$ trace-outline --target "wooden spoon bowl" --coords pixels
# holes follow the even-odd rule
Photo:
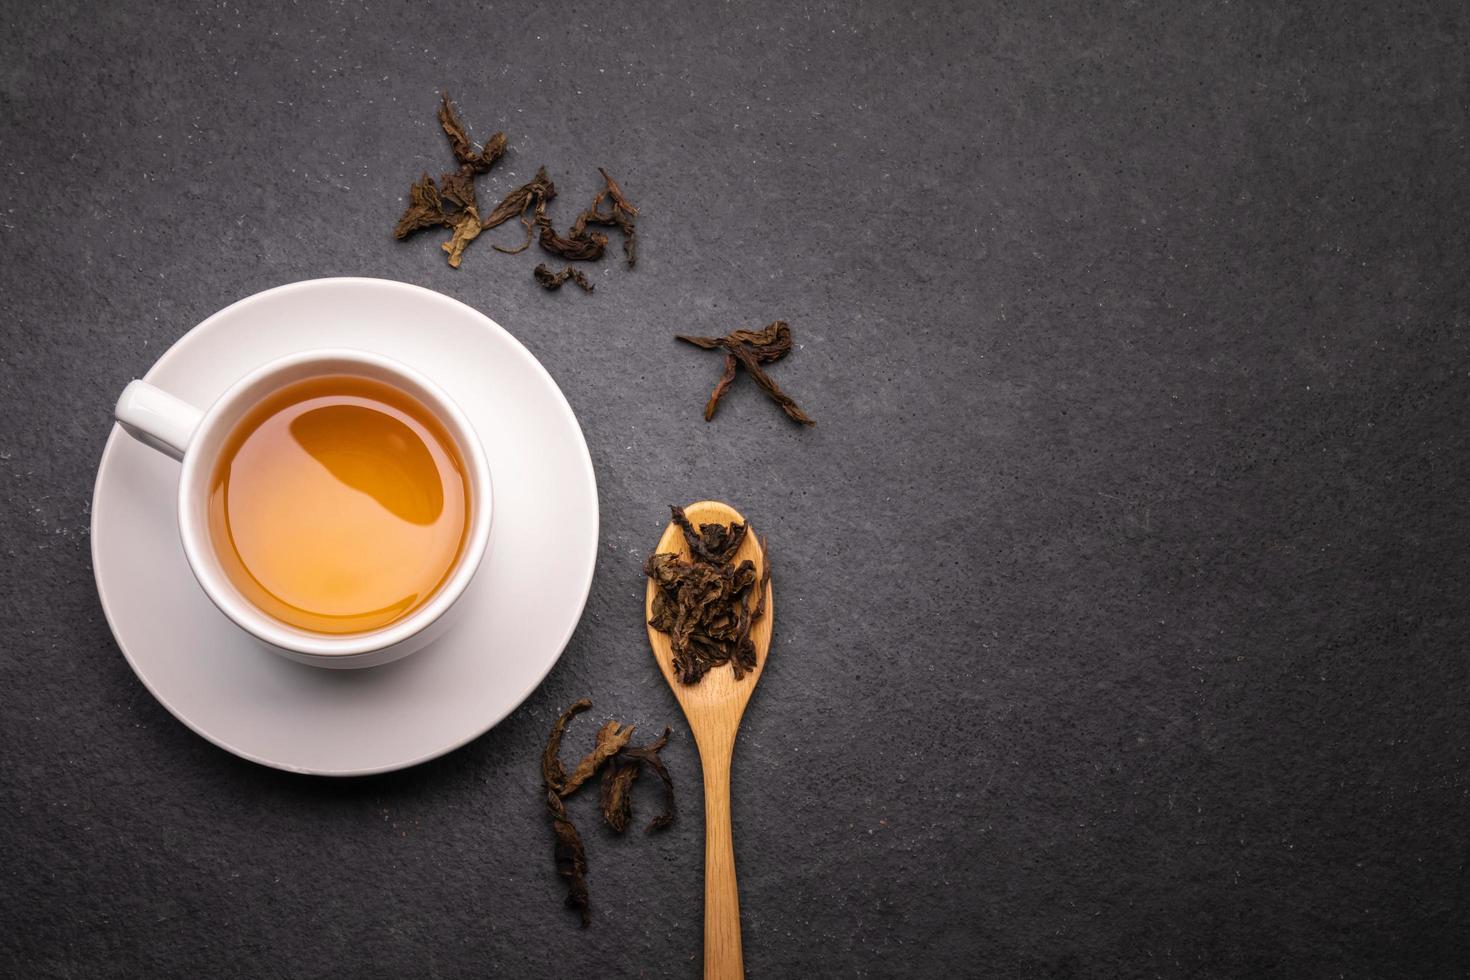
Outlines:
[[[764,615],[753,623],[750,634],[756,653],[756,666],[737,682],[729,664],[713,668],[695,685],[680,684],[673,670],[673,655],[669,636],[650,627],[648,633],[655,660],[683,710],[700,753],[705,793],[706,831],[705,932],[705,980],[727,980],[744,976],[730,809],[730,768],[739,721],[765,665],[774,619],[773,595],[768,584]],[[727,504],[703,500],[684,509],[688,520],[696,527],[702,524],[742,522],[744,518]],[[755,564],[758,582],[765,569],[765,557],[755,534],[748,532],[734,558],[736,564],[748,558]],[[670,522],[655,550],[674,553],[688,560],[690,552],[681,530]],[[646,597],[646,619],[651,619],[656,587],[650,580]]]

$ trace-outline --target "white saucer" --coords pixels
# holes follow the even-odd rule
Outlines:
[[[249,297],[212,316],[179,340],[150,370],[145,380],[205,408],[232,382],[262,363],[300,350],[349,346],[398,359],[435,380],[468,414],[484,445],[494,484],[495,516],[488,556],[463,602],[468,604],[443,639],[395,664],[358,670],[329,670],[297,664],[262,648],[228,622],[199,589],[178,541],[175,494],[180,465],[114,428],[102,456],[93,499],[92,552],[98,591],[116,642],[143,683],[163,705],[195,732],[241,757],[283,770],[328,775],[370,774],[412,766],[457,748],[496,725],[530,694],[555,664],[581,616],[590,589],[598,538],[598,502],[591,460],[578,423],[556,383],[528,351],[492,320],[464,304],[420,287],[385,280],[344,278],[298,282]]]

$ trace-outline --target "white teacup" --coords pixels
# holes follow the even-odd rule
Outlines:
[[[181,539],[189,565],[206,595],[231,621],[276,652],[305,664],[335,668],[360,668],[392,662],[423,647],[449,626],[450,614],[478,571],[488,545],[492,513],[492,484],[483,449],[467,417],[436,384],[401,363],[376,354],[348,349],[318,349],[288,356],[262,366],[232,385],[204,412],[141,380],[130,382],[117,403],[115,417],[125,431],[151,447],[182,461],[178,490],[178,514]],[[283,623],[259,609],[236,589],[220,564],[210,537],[208,518],[209,484],[216,460],[235,424],[265,397],[288,384],[327,375],[350,375],[382,381],[415,397],[443,424],[460,452],[469,483],[470,517],[463,549],[449,577],[430,600],[404,618],[371,632],[336,635],[308,632]]]

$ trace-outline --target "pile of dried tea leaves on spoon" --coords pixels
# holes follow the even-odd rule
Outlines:
[[[586,878],[587,864],[585,848],[578,831],[570,819],[563,801],[601,771],[600,806],[603,819],[614,832],[622,833],[631,821],[632,788],[644,765],[652,769],[664,786],[664,810],[647,825],[648,832],[664,829],[673,822],[675,811],[673,783],[660,755],[672,731],[666,726],[661,736],[643,747],[629,744],[635,727],[610,720],[598,730],[594,746],[569,775],[560,759],[560,747],[568,724],[574,716],[591,708],[591,701],[584,698],[567,707],[553,727],[541,759],[543,786],[555,836],[555,862],[558,873],[567,881],[566,907],[578,909],[584,927],[590,923],[590,902]]]
[[[605,233],[588,230],[588,225],[615,227],[621,232],[627,267],[636,266],[636,221],[639,210],[628,200],[619,184],[604,169],[599,168],[604,184],[589,207],[578,215],[565,236],[555,231],[546,208],[557,193],[543,165],[531,181],[511,191],[489,212],[481,216],[474,178],[489,171],[507,150],[507,137],[498,131],[480,148],[474,143],[447,92],[442,94],[437,117],[459,167],[435,180],[426,172],[408,190],[408,205],[395,226],[394,237],[401,240],[421,230],[437,227],[449,228],[452,236],[441,245],[451,267],[459,269],[465,249],[483,232],[517,218],[525,229],[525,241],[515,249],[494,245],[496,250],[513,255],[525,250],[535,239],[543,250],[567,261],[596,261],[602,258],[609,239]],[[535,280],[547,290],[557,289],[569,278],[590,293],[593,289],[585,275],[569,266],[557,273],[540,264],[534,271]]]
[[[729,662],[737,681],[756,667],[756,651],[750,636],[752,626],[764,615],[772,567],[764,538],[760,540],[763,570],[758,577],[754,563],[747,558],[736,565],[732,561],[749,531],[749,523],[703,524],[696,530],[680,507],[671,505],[672,519],[681,530],[692,554],[689,562],[670,552],[652,554],[645,563],[644,572],[656,586],[649,625],[670,636],[673,672],[682,684],[697,684],[711,668]]]

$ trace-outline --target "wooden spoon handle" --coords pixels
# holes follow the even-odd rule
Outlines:
[[[738,892],[733,847],[730,806],[730,770],[734,739],[701,752],[705,794],[706,831],[704,980],[740,980],[744,978]]]

